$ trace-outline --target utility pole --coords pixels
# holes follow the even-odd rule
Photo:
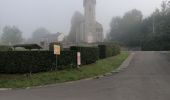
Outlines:
[[[78,37],[79,39],[78,35],[78,31],[77,33],[78,29],[76,29],[76,46],[78,46]]]
[[[153,21],[152,30],[153,28],[152,32],[155,33],[155,14],[153,14]]]

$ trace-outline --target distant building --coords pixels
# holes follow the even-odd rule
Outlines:
[[[75,27],[74,27],[76,31],[74,35],[75,38],[73,38],[77,40],[74,42],[79,43],[90,43],[103,42],[103,29],[102,25],[98,22],[96,20],[96,9],[95,11],[96,5],[96,0],[84,0],[84,4],[83,2],[84,8],[84,13],[83,20],[81,20],[81,22]],[[71,35],[70,37],[72,37]]]
[[[48,49],[49,48],[49,44],[55,42],[61,42],[63,40],[64,36],[64,34],[62,33],[58,33],[60,32],[53,34],[49,34],[43,37],[40,42],[40,46],[45,49]]]

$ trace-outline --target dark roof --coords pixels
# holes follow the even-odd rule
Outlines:
[[[26,49],[41,49],[43,48],[36,44],[18,44],[20,45],[16,45],[12,46],[15,48],[18,47],[22,47]]]

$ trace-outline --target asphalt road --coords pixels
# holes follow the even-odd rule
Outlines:
[[[132,61],[127,69],[121,72],[111,76],[102,78],[100,79],[85,81],[81,81],[73,83],[61,84],[54,86],[25,90],[0,91],[0,100],[170,100],[170,55],[166,52],[135,52],[134,59],[133,57]]]

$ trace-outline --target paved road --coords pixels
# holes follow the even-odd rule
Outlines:
[[[21,90],[5,91],[1,91],[0,94],[0,100],[170,100],[170,55],[165,52],[137,52],[132,60],[132,61],[127,69],[119,73],[112,76],[102,78],[102,79],[91,80],[87,81],[83,81],[67,84],[60,84],[60,85],[43,88],[34,89],[28,90]]]

